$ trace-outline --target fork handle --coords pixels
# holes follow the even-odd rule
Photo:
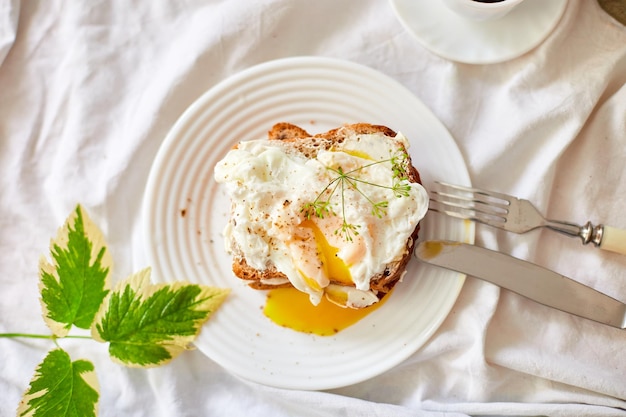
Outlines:
[[[587,222],[584,226],[581,227],[579,235],[582,239],[584,244],[591,242],[597,247],[601,249],[622,254],[626,254],[626,230],[616,228],[611,226],[599,225],[594,227],[591,222]]]
[[[603,226],[603,230],[599,245],[600,248],[609,251],[616,252],[622,254],[626,254],[626,230],[620,229],[614,227],[608,226]]]
[[[626,230],[604,225],[594,226],[591,222],[587,222],[583,227],[570,223],[558,221],[547,220],[545,226],[551,229],[570,236],[579,236],[582,240],[583,244],[593,243],[597,247],[601,249],[626,255]]]

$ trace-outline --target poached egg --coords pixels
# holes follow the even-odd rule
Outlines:
[[[216,165],[214,175],[217,182],[223,184],[232,204],[231,220],[224,229],[225,246],[228,253],[244,257],[249,266],[263,271],[271,265],[286,276],[284,280],[273,278],[265,284],[276,285],[288,281],[298,290],[307,294],[312,305],[318,305],[323,297],[342,307],[363,308],[378,302],[379,298],[370,287],[371,278],[383,272],[388,264],[398,261],[406,254],[406,242],[428,210],[428,194],[422,186],[394,176],[394,157],[408,149],[409,142],[400,132],[394,138],[379,134],[362,134],[350,133],[343,142],[327,150],[320,149],[314,157],[308,157],[297,151],[297,144],[277,140],[255,140],[241,142]],[[304,208],[315,202],[325,202],[327,210],[312,215]],[[398,197],[392,188],[400,182],[406,194]],[[374,212],[375,203],[382,203],[382,211]],[[344,180],[338,179],[344,173]]]

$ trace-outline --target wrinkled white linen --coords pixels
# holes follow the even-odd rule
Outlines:
[[[203,1],[197,0],[64,2],[59,0],[5,1],[0,7],[0,332],[47,333],[40,314],[37,289],[37,261],[48,250],[49,239],[78,201],[82,203],[105,233],[116,265],[113,281],[144,267],[139,225],[141,200],[150,166],[163,138],[184,109],[211,86],[240,70],[268,60],[299,55],[331,56],[361,63],[393,77],[415,93],[452,132],[465,158],[474,184],[530,198],[547,216],[583,223],[588,220],[626,228],[626,28],[611,18],[593,0],[571,0],[558,27],[539,47],[516,59],[495,65],[470,65],[446,61],[423,48],[400,26],[387,1]],[[404,363],[371,380],[327,392],[302,392],[259,386],[230,375],[198,351],[186,353],[165,367],[146,370],[127,369],[111,362],[103,344],[65,339],[62,345],[75,358],[88,358],[95,363],[101,388],[100,416],[328,416],[444,416],[485,415],[618,416],[626,411],[626,333],[555,311],[469,277],[453,310],[433,337]],[[626,302],[626,256],[602,252],[546,230],[519,236],[478,226],[476,243],[504,251],[553,269]],[[12,415],[38,364],[52,346],[48,340],[0,339],[0,416]]]
[[[14,43],[17,29],[17,23],[19,12],[19,0],[7,0],[0,4],[0,64],[3,62],[10,49]]]

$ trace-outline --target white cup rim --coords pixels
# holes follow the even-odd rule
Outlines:
[[[519,3],[524,0],[503,0],[496,2],[486,3],[488,2],[482,2],[475,0],[466,0],[465,3],[467,6],[478,9],[497,9],[503,7],[503,6],[510,7]]]

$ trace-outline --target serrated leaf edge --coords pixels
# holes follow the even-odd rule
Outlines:
[[[62,226],[58,228],[56,236],[50,240],[49,247],[51,251],[55,244],[60,246],[67,247],[69,240],[69,228],[75,226],[79,211],[81,216],[84,230],[86,235],[95,238],[92,242],[92,249],[90,255],[90,259],[94,259],[98,254],[101,248],[107,246],[103,234],[100,229],[92,220],[82,206],[79,203],[67,218]],[[73,324],[59,322],[49,317],[49,310],[42,297],[40,300],[43,319],[54,335],[59,338],[67,336]],[[55,278],[56,282],[61,282],[57,272],[57,266],[54,262],[49,262],[45,255],[41,255],[39,262],[39,277],[38,286],[40,294],[44,288],[42,280],[42,272],[46,272]],[[109,269],[109,273],[105,280],[105,289],[110,289],[110,274],[113,264],[112,257],[109,251],[105,250],[101,262],[102,266]]]
[[[68,353],[60,348],[58,348],[48,352],[46,356],[37,367],[28,387],[25,391],[19,404],[16,412],[16,416],[21,417],[33,417],[38,410],[34,408],[31,408],[30,404],[32,400],[39,398],[47,394],[50,390],[42,390],[29,394],[31,390],[33,382],[37,380],[42,374],[42,368],[45,362],[54,351],[62,351],[67,357],[72,367],[78,361],[72,361]],[[100,392],[100,388],[95,369],[90,371],[81,373],[80,375],[87,385],[99,394]],[[98,401],[94,405],[94,411],[96,411],[98,407]],[[91,362],[87,361],[93,366]]]
[[[202,329],[202,325],[206,322],[222,303],[230,292],[230,289],[217,288],[198,284],[192,284],[186,281],[176,281],[165,284],[155,284],[150,282],[151,268],[147,267],[117,283],[112,291],[108,294],[95,317],[91,329],[92,338],[97,341],[103,343],[108,343],[101,336],[97,329],[97,325],[101,323],[106,314],[109,307],[110,299],[113,295],[121,293],[128,287],[137,294],[139,294],[139,300],[143,302],[150,298],[153,294],[162,289],[168,287],[173,291],[188,285],[197,285],[201,290],[198,299],[211,298],[211,302],[206,306],[211,310],[205,319],[197,327],[195,335],[171,335],[172,339],[158,345],[166,349],[170,355],[170,359],[147,365],[143,365],[121,361],[121,360],[114,356],[109,356],[113,361],[124,366],[135,368],[142,368],[157,367],[169,362],[184,351],[193,349],[192,343],[197,337]]]

